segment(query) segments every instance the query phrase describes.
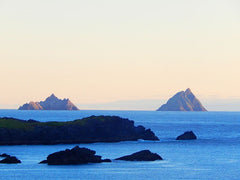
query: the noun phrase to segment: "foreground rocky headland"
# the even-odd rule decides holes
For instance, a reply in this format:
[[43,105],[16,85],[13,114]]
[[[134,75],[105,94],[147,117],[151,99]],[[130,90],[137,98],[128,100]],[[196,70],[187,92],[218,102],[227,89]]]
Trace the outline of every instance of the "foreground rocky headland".
[[28,145],[32,144],[66,144],[83,143],[106,142],[133,141],[140,139],[147,140],[160,140],[155,135],[150,129],[146,129],[142,126],[135,126],[133,121],[116,116],[92,116],[77,120],[65,122],[40,122],[33,120],[28,120],[28,121],[11,118],[0,118],[0,145],[20,145],[24,144]]

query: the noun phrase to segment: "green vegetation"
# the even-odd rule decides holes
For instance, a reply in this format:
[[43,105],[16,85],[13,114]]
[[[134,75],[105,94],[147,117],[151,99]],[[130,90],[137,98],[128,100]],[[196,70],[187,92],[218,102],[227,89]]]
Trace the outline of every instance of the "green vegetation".
[[25,121],[20,120],[16,119],[8,118],[0,118],[0,128],[15,129],[19,129],[29,131],[27,130],[31,130],[35,127],[33,126],[37,124],[35,123],[28,123]]
[[61,122],[55,122],[57,121],[49,122],[40,122],[36,121],[32,122],[21,120],[16,119],[12,118],[0,118],[0,128],[15,129],[19,129],[27,131],[32,130],[36,127],[39,126],[57,127],[67,125],[73,124],[77,124],[81,125],[81,126],[85,124],[85,122],[81,122],[81,120],[77,121]]
[[97,122],[101,123],[105,122],[110,118],[102,116],[93,116],[89,117],[72,121],[62,122],[52,121],[54,122],[45,122],[31,121],[27,121],[11,118],[0,118],[0,128],[15,129],[19,129],[27,131],[32,130],[36,127],[41,126],[53,127],[57,127],[67,125],[73,125],[86,126],[93,123],[93,122]]

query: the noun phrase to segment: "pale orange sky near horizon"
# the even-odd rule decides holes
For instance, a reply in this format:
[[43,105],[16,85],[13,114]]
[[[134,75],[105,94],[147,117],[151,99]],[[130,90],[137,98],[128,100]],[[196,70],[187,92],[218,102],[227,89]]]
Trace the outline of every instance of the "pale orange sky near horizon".
[[189,87],[199,98],[208,99],[240,99],[239,71],[240,65],[240,1],[234,0],[204,0],[200,1],[182,0],[171,0],[167,1],[159,0],[125,0],[119,1],[111,0],[93,1],[73,0],[65,1],[57,0],[38,0],[34,1],[28,0],[0,0],[0,59],[1,63],[0,80],[1,84],[0,103],[0,108],[9,107],[15,107],[31,100],[39,101],[54,93],[61,98],[68,97],[77,104],[88,104],[112,102],[122,100],[155,99],[167,99],[178,91],[183,90]]

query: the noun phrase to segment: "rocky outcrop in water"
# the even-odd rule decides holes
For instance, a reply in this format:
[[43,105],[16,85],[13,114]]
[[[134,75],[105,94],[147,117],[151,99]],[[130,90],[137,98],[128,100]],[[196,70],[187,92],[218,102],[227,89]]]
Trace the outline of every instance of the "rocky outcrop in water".
[[111,162],[111,160],[107,159],[102,160],[101,157],[102,156],[95,155],[96,152],[87,148],[81,148],[78,146],[75,147],[71,149],[66,149],[65,151],[61,151],[53,153],[49,155],[48,154],[47,160],[40,162],[41,164],[46,163],[49,165],[74,165],[79,164],[96,163],[107,162]]
[[2,154],[0,154],[0,157],[9,157],[11,156],[5,153]]
[[24,105],[19,107],[19,110],[80,110],[68,99],[62,99],[64,100],[59,99],[53,94],[47,98],[46,99],[45,101],[36,102],[32,102],[24,104]]
[[185,133],[181,135],[176,138],[176,140],[193,140],[197,139],[197,136],[192,132],[194,131],[186,131],[188,132],[183,132]]
[[106,142],[131,141],[135,141],[139,139],[148,140],[159,140],[155,135],[150,129],[146,129],[142,126],[134,126],[134,121],[133,121],[116,116],[91,116],[83,119],[65,122],[40,122],[32,120],[27,121],[10,118],[0,118],[0,145],[10,145],[33,144],[68,144],[83,143]]
[[130,155],[125,156],[115,159],[118,160],[133,161],[149,161],[162,160],[162,157],[156,153],[152,153],[151,151],[147,150],[144,150],[137,152]]
[[189,88],[184,92],[184,91],[179,92],[173,96],[173,97],[168,100],[166,104],[162,105],[157,111],[207,111],[203,106],[201,103],[191,91]]
[[20,163],[22,162],[15,157],[16,156],[12,156],[5,154],[3,154],[5,155],[0,157],[6,157],[2,160],[0,160],[0,163],[5,164],[15,164]]

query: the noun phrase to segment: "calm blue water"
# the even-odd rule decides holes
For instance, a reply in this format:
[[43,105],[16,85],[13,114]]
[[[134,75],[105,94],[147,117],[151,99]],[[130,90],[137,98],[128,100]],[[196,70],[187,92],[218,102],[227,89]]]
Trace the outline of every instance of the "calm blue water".
[[[164,159],[163,161],[147,162],[133,162],[115,161],[108,163],[66,166],[50,166],[37,163],[46,158],[48,154],[61,150],[74,147],[76,145],[32,145],[10,146],[0,146],[0,153],[7,153],[18,157],[23,164],[11,165],[0,164],[0,179],[128,179],[227,179],[240,179],[240,112],[167,112],[145,111],[92,111],[88,110],[76,111],[28,111],[6,110],[0,110],[0,117],[13,117],[26,120],[31,119],[42,121],[66,121],[83,118],[92,115],[116,115],[134,120],[136,125],[140,124],[152,129],[161,140],[158,142],[147,141],[127,142],[109,143],[77,144],[81,147],[86,147],[94,150],[104,158],[108,158],[112,159],[144,149],[148,149],[161,155]],[[186,130],[193,130],[197,136],[199,140],[191,141],[176,141],[175,138]]]

